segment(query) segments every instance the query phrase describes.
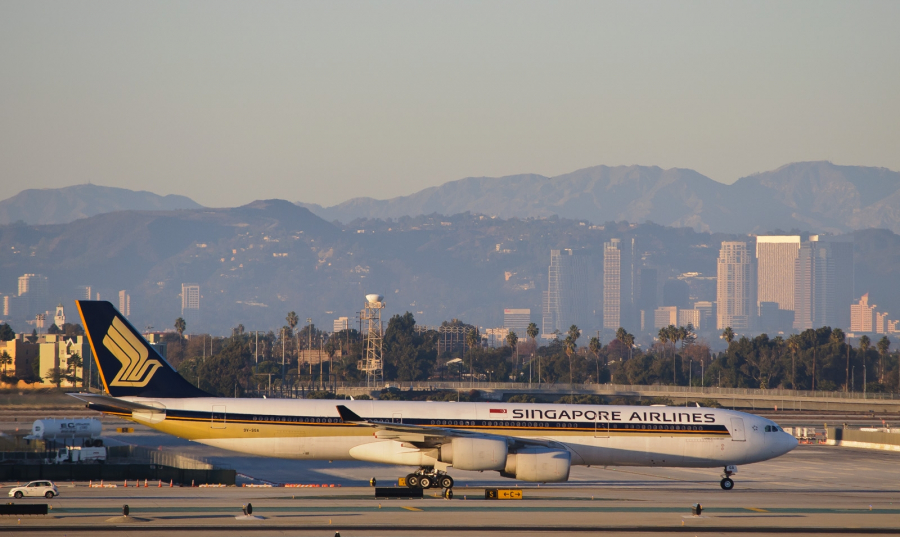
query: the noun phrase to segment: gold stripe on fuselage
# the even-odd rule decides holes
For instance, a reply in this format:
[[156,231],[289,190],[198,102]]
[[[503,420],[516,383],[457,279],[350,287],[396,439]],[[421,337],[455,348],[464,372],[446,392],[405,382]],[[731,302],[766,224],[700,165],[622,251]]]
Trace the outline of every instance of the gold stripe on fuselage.
[[[148,423],[135,419],[129,414],[112,412],[108,412],[133,422],[145,425],[161,432],[175,436],[192,440],[217,439],[348,437],[371,437],[373,432],[371,427],[363,425],[353,425],[342,423],[316,423],[267,421],[215,422],[209,418],[193,417],[166,417],[163,421],[156,423]],[[727,431],[683,431],[647,429],[610,430],[597,432],[593,429],[586,428],[526,427],[502,427],[469,426],[457,428],[461,430],[478,430],[492,435],[527,438],[562,437],[583,438],[632,437],[682,437],[695,439],[702,438],[718,438],[730,436]]]

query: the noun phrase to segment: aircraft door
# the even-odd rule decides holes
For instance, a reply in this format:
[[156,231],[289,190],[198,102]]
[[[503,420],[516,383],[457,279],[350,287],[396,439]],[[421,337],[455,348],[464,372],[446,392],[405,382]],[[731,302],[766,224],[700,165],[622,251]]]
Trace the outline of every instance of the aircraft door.
[[402,423],[402,413],[393,413],[392,418],[392,422],[395,423]]
[[595,427],[594,438],[609,438],[609,422],[601,422],[597,421],[599,422],[595,422]]
[[211,422],[211,429],[226,429],[226,405],[212,405]]
[[731,418],[732,426],[732,441],[740,441],[742,442],[746,440],[743,418]]

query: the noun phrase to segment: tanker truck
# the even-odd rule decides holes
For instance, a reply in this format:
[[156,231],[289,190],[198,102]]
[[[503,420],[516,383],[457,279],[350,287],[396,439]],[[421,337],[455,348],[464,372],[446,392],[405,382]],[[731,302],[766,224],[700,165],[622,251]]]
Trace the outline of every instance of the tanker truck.
[[55,441],[68,446],[79,445],[83,447],[101,447],[104,443],[100,438],[102,427],[100,420],[92,418],[46,418],[33,422],[31,434],[24,438],[31,440]]

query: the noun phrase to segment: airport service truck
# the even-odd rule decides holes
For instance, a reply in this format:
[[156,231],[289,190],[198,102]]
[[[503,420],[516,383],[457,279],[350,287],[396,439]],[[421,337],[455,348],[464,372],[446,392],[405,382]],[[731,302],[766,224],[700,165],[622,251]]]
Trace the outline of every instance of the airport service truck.
[[64,447],[59,449],[55,458],[52,462],[56,464],[67,463],[96,462],[101,463],[107,459],[107,447]]

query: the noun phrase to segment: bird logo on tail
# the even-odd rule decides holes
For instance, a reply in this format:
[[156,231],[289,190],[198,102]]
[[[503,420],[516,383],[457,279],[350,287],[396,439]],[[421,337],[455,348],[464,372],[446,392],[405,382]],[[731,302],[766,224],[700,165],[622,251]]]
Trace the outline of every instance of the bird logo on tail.
[[149,353],[145,345],[137,338],[133,334],[118,317],[114,317],[108,331],[103,340],[103,344],[122,365],[111,383],[112,386],[127,387],[146,387],[162,364],[157,359],[149,359]]

